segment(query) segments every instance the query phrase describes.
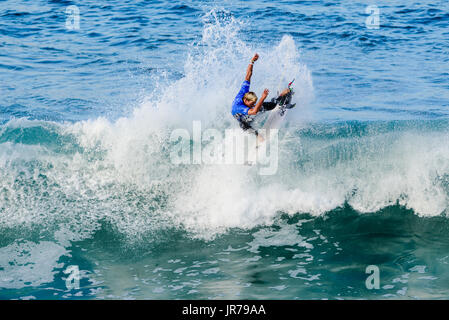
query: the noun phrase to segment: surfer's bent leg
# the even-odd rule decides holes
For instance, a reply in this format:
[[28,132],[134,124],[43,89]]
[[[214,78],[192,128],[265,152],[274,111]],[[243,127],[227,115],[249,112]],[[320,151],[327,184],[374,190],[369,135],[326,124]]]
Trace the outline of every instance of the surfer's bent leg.
[[258,135],[258,131],[253,128],[250,123],[252,120],[252,119],[246,116],[239,114],[234,115],[234,116],[238,121],[241,128],[245,131],[247,131],[256,135],[257,137]]
[[258,135],[258,131],[253,128],[250,124],[250,123],[244,121],[240,121],[240,126],[243,130],[256,135],[257,137]]
[[260,111],[262,112],[269,111],[275,108],[277,104],[275,101],[275,99],[274,99],[270,102],[264,102],[262,105],[262,107]]
[[277,104],[283,105],[288,104],[291,102],[292,94],[291,96],[290,90],[286,89],[277,98],[273,98],[270,102],[264,102],[260,111],[262,112],[269,111],[275,108]]
[[[288,89],[287,89],[276,99],[280,104],[281,105],[286,105],[291,103],[292,95],[291,91]],[[288,92],[285,91],[288,90]]]

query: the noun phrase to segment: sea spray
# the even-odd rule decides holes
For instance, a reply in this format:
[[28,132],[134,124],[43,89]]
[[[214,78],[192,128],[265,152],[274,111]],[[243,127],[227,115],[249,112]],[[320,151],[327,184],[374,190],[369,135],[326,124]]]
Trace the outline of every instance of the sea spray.
[[[314,94],[311,74],[302,62],[297,43],[287,34],[273,46],[257,47],[256,43],[246,43],[239,39],[240,22],[229,15],[222,19],[212,12],[205,18],[203,37],[193,45],[185,63],[183,76],[155,92],[130,114],[113,121],[106,118],[98,118],[71,124],[21,119],[11,121],[1,126],[0,170],[1,228],[38,228],[47,234],[67,234],[66,240],[88,238],[105,223],[129,241],[138,241],[143,236],[174,228],[186,231],[192,238],[211,239],[233,228],[251,228],[272,223],[279,213],[307,213],[318,216],[348,204],[361,213],[373,212],[397,203],[423,216],[439,215],[447,210],[449,152],[446,145],[448,126],[443,120],[437,128],[425,123],[395,125],[357,122],[320,124],[304,121],[303,117]],[[243,165],[229,166],[198,164],[179,165],[169,159],[174,146],[169,137],[175,129],[192,130],[192,121],[200,121],[204,129],[213,128],[224,134],[226,129],[238,129],[238,125],[230,114],[230,105],[243,78],[248,59],[256,51],[261,57],[255,69],[252,90],[259,92],[265,87],[277,89],[294,78],[298,107],[288,112],[289,122],[279,131],[279,160],[276,174],[261,176],[255,168]]]

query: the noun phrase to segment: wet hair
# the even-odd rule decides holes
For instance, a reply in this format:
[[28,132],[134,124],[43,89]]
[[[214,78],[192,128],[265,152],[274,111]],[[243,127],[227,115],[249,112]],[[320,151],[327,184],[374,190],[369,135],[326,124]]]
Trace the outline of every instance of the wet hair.
[[247,92],[244,96],[243,98],[247,100],[253,102],[258,100],[257,95],[253,92]]

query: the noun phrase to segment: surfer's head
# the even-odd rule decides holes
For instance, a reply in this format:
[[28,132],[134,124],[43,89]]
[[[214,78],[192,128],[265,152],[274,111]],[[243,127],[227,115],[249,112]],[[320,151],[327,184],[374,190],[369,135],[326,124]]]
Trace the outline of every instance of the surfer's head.
[[244,95],[243,100],[244,104],[249,107],[251,108],[254,107],[255,104],[258,98],[254,92],[248,92]]

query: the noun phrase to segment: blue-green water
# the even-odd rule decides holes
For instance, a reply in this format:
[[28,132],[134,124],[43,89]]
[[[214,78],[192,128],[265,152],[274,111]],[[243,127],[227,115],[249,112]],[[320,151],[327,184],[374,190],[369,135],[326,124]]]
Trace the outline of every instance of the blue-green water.
[[[242,1],[142,2],[0,1],[0,250],[0,299],[448,299],[449,223],[447,216],[449,189],[449,87],[447,77],[449,8],[447,2],[377,2],[381,20],[378,30],[366,27],[368,2],[322,1]],[[279,132],[279,157],[275,174],[261,175],[256,165],[174,164],[170,155],[176,147],[169,137],[177,128],[191,130],[197,120],[204,129],[213,128],[221,133],[238,126],[229,111],[253,52],[261,54],[253,73],[252,88],[258,94],[267,86],[273,93],[294,77],[297,104]],[[80,13],[79,30],[66,28],[67,6],[76,5]],[[368,266],[378,267],[379,286],[369,290],[371,273],[366,272]]]

